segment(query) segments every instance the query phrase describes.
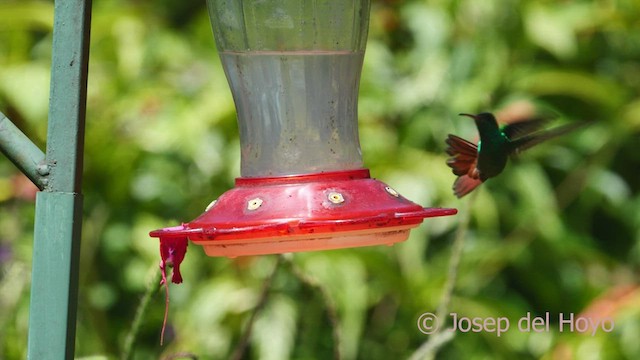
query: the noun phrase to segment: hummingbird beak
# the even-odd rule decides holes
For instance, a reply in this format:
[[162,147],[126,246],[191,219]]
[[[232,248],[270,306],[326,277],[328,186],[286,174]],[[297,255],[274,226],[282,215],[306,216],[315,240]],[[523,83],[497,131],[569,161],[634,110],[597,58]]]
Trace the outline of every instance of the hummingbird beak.
[[471,118],[475,120],[477,119],[477,116],[472,114],[464,113],[460,113],[459,116],[465,116]]

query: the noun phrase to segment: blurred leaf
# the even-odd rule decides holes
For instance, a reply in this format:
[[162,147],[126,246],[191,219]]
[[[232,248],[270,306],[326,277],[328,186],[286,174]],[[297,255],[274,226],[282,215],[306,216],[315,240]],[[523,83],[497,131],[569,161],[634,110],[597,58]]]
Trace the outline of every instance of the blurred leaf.
[[620,105],[623,100],[623,93],[619,87],[612,81],[596,77],[590,74],[574,71],[550,70],[541,70],[531,72],[518,78],[515,84],[516,88],[528,91],[538,96],[551,95],[561,95],[574,97],[582,101],[587,104],[591,104],[609,109],[613,109]]
[[49,31],[53,30],[53,3],[45,1],[36,1],[27,0],[23,1],[9,1],[0,3],[0,11],[3,15],[3,20],[0,24],[0,30],[6,29],[13,30],[33,29]]
[[295,305],[289,297],[275,296],[271,298],[262,315],[257,321],[255,325],[255,329],[254,344],[256,345],[260,359],[274,359],[274,360],[290,358],[290,353],[294,343],[296,330],[295,327],[297,314]]
[[537,44],[560,58],[566,59],[576,55],[578,46],[577,31],[584,27],[594,25],[595,21],[598,17],[596,10],[592,3],[569,3],[551,6],[537,2],[532,2],[526,8],[526,12],[524,18],[528,37]]
[[334,298],[341,317],[340,327],[342,352],[345,359],[352,359],[356,357],[360,336],[364,323],[364,314],[367,304],[367,295],[368,291],[365,285],[365,269],[362,263],[356,256],[336,256],[331,258],[322,256],[315,256],[306,260],[304,265],[311,276],[315,277],[328,288],[329,292]]
[[16,108],[28,121],[41,127],[46,124],[48,110],[49,88],[49,82],[50,72],[47,64],[35,63],[26,64],[11,66],[3,66],[0,70],[0,94],[13,104]]
[[624,114],[624,119],[628,126],[629,131],[633,131],[637,132],[640,131],[640,99],[638,99],[626,105],[626,110]]
[[621,205],[631,194],[630,188],[622,178],[614,173],[603,169],[592,175],[590,181],[590,185],[598,192],[603,195],[612,205]]

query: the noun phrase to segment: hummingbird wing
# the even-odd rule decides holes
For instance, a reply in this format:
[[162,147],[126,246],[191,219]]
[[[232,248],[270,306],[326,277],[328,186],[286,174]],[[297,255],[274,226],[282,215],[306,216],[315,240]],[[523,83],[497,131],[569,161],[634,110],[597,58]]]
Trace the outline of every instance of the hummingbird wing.
[[449,134],[447,139],[445,141],[447,145],[446,153],[452,157],[447,160],[447,165],[452,168],[454,175],[461,176],[467,174],[474,168],[477,161],[478,151],[476,145],[455,135]]
[[455,181],[453,185],[454,194],[459,198],[460,198],[468,194],[481,184],[482,184],[482,180],[478,178],[473,178],[467,175],[463,175],[458,177]]
[[528,149],[538,144],[548,140],[568,133],[590,124],[590,122],[576,122],[544,131],[540,131],[518,138],[511,142],[510,155],[516,155],[523,151]]
[[511,123],[505,126],[501,129],[504,134],[512,141],[522,137],[536,132],[541,130],[544,126],[550,122],[550,120],[546,118],[532,118]]

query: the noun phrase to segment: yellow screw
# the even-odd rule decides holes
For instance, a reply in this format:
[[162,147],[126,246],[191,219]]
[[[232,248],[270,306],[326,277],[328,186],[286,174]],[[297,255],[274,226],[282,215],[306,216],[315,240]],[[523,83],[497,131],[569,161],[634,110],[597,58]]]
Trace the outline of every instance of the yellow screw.
[[263,201],[263,200],[259,198],[254,198],[256,199],[249,200],[248,203],[247,209],[250,210],[255,210],[259,208],[262,205]]
[[399,193],[395,190],[392,188],[388,186],[386,186],[385,189],[389,194],[395,197],[399,197]]
[[339,204],[345,201],[343,195],[337,192],[330,192],[328,196],[329,201],[335,204]]
[[210,210],[217,202],[217,198],[216,200],[214,200],[205,208],[205,212]]

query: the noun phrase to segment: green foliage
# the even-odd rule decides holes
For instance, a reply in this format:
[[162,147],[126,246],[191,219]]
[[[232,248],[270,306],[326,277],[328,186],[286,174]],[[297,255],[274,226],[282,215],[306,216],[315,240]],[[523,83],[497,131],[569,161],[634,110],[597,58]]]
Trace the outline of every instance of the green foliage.
[[[465,208],[449,191],[454,178],[445,163],[444,140],[448,132],[474,139],[476,127],[456,113],[517,109],[523,102],[554,111],[563,121],[595,120],[589,128],[526,152],[499,177],[482,185],[470,209],[471,217],[450,310],[466,317],[508,317],[513,328],[498,338],[495,333],[459,333],[437,353],[443,358],[640,358],[640,317],[638,275],[640,268],[640,96],[640,4],[635,1],[427,1],[374,1],[360,92],[360,130],[364,159],[373,174],[421,205]],[[94,1],[92,26],[84,182],[85,201],[76,356],[84,358],[118,358],[122,353],[137,308],[159,259],[157,240],[149,238],[147,231],[196,218],[210,201],[231,187],[239,172],[239,142],[232,99],[215,48],[203,2]],[[322,359],[334,356],[333,325],[327,306],[327,296],[335,303],[342,356],[346,359],[407,358],[428,338],[415,327],[419,315],[437,309],[447,278],[447,269],[457,217],[427,220],[406,242],[395,246],[295,254],[276,272],[270,295],[252,330],[247,359]],[[172,286],[167,345],[158,346],[164,307],[164,291],[154,291],[133,347],[133,359],[159,358],[179,353],[194,354],[205,360],[230,357],[260,296],[261,286],[275,264],[273,256],[243,259],[208,258],[193,244],[183,265],[184,285]],[[53,2],[12,1],[0,3],[0,109],[44,149],[46,127]],[[0,157],[0,358],[25,359],[34,206],[32,189],[10,162]],[[559,331],[558,314],[587,312],[613,318],[615,331],[586,334]],[[533,317],[551,313],[550,331],[523,333],[514,328],[516,321],[530,311]],[[315,287],[294,271],[294,266],[321,285]]]

